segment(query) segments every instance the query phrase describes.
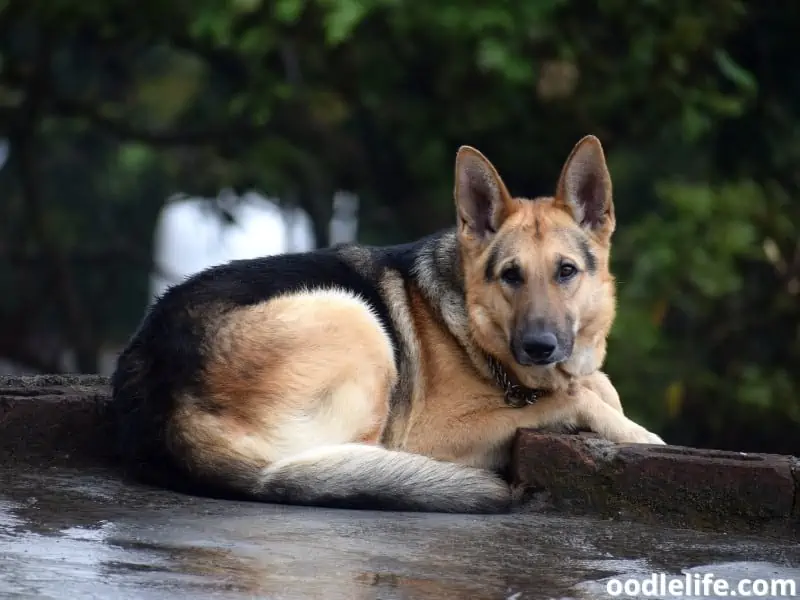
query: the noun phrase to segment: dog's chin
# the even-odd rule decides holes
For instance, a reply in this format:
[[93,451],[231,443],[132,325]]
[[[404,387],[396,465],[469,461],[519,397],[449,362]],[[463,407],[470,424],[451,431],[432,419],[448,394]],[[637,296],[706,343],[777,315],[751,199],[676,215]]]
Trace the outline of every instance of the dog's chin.
[[529,370],[533,369],[548,370],[555,368],[560,362],[558,361],[544,360],[518,359],[514,359],[517,366],[523,369]]
[[552,389],[559,386],[559,383],[563,377],[557,369],[559,363],[553,363],[540,365],[534,364],[522,364],[515,359],[510,366],[510,370],[521,385],[534,389]]

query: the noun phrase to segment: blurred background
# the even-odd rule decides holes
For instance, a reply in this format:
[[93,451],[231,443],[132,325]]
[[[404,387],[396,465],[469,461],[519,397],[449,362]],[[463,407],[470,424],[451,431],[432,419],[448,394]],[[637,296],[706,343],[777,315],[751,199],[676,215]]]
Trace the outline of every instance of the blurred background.
[[628,1],[502,0],[193,0],[151,1],[4,0],[0,2],[0,372],[111,372],[117,354],[154,296],[192,272],[229,259],[313,248],[347,240],[384,244],[410,240],[453,223],[452,179],[454,154],[461,143],[476,146],[495,163],[515,195],[550,194],[569,150],[583,134],[598,134],[607,150],[619,222],[613,256],[621,296],[607,366],[630,415],[674,443],[741,450],[800,453],[800,69],[800,3],[787,0]]

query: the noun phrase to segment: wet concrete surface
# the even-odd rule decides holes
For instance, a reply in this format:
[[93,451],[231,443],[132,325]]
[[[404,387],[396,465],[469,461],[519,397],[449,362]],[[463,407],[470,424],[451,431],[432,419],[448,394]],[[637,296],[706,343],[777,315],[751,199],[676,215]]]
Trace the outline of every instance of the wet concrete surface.
[[302,508],[196,498],[127,483],[102,469],[47,468],[15,466],[0,467],[0,598],[101,598],[106,599],[251,598],[347,600],[374,599],[457,599],[610,598],[604,585],[608,578],[646,577],[653,573],[711,572],[732,582],[742,577],[795,578],[800,593],[800,545],[795,541],[695,532],[611,521],[526,514],[479,516],[380,513]]

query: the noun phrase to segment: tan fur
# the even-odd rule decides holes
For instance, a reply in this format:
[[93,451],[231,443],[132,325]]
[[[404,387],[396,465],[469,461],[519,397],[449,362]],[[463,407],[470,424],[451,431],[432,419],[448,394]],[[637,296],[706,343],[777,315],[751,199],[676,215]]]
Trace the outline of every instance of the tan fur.
[[214,412],[185,398],[184,408],[173,417],[177,438],[186,441],[186,452],[199,463],[217,462],[216,457],[223,452],[260,468],[321,445],[354,442],[376,443],[381,437],[388,418],[389,398],[397,376],[390,339],[373,313],[355,295],[337,290],[316,290],[280,298],[232,312],[220,323],[213,355],[206,370],[206,399],[212,403]]
[[[615,442],[664,443],[656,436],[624,416],[616,390],[600,368],[605,357],[607,336],[615,316],[614,279],[609,270],[610,239],[615,227],[610,183],[599,141],[587,137],[578,144],[565,165],[554,197],[529,200],[511,197],[494,167],[475,149],[461,148],[456,165],[457,242],[440,250],[456,252],[460,247],[466,302],[451,290],[436,288],[436,278],[425,273],[434,269],[435,257],[419,262],[419,280],[429,286],[407,288],[405,278],[390,269],[381,273],[378,285],[401,343],[397,364],[390,339],[366,303],[348,292],[320,289],[287,295],[227,313],[217,321],[213,350],[204,372],[205,389],[202,399],[186,395],[171,418],[168,441],[190,469],[223,472],[230,463],[265,471],[265,482],[276,469],[302,469],[317,463],[323,454],[342,465],[355,450],[371,461],[371,452],[347,444],[380,444],[385,448],[482,469],[503,469],[514,434],[520,427],[587,427]],[[522,367],[508,349],[518,323],[530,313],[560,324],[573,323],[574,347],[568,359],[554,367]],[[498,358],[525,386],[550,389],[552,393],[524,409],[506,406],[503,392],[489,376],[484,352]],[[487,266],[493,255],[499,269],[513,261],[525,276],[524,284],[515,290],[487,277]],[[565,259],[579,266],[582,272],[567,284],[554,282],[552,274]],[[342,255],[355,264],[366,265],[369,257],[353,248]],[[578,200],[587,195],[607,199],[603,212]],[[586,255],[577,240],[586,239],[595,263],[591,274]]]

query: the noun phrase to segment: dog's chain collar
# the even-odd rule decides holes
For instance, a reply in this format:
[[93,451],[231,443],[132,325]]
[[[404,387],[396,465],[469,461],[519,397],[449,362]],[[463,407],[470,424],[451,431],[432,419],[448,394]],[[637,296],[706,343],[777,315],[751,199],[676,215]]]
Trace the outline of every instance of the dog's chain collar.
[[534,404],[542,397],[548,395],[548,390],[529,388],[520,384],[503,366],[498,360],[491,356],[487,356],[489,367],[492,375],[496,383],[503,389],[505,402],[509,407],[518,408]]

